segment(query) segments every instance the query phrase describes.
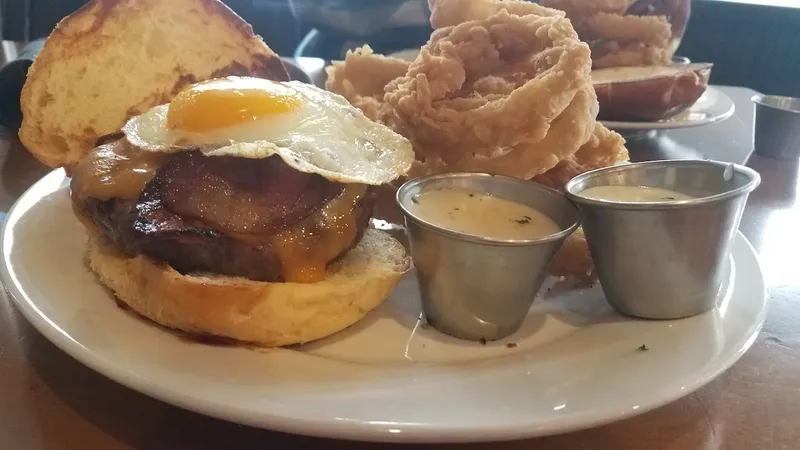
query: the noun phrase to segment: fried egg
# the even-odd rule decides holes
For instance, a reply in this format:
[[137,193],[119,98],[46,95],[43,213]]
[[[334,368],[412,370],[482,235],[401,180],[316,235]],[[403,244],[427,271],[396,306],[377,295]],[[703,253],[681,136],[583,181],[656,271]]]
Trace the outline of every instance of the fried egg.
[[386,126],[372,121],[341,96],[298,81],[280,82],[248,77],[226,77],[198,83],[183,89],[167,104],[157,106],[129,120],[122,129],[129,143],[146,151],[171,152],[198,150],[209,156],[232,156],[257,159],[278,155],[289,165],[300,171],[319,174],[333,181],[378,185],[387,183],[405,174],[410,168],[414,155],[410,142]]

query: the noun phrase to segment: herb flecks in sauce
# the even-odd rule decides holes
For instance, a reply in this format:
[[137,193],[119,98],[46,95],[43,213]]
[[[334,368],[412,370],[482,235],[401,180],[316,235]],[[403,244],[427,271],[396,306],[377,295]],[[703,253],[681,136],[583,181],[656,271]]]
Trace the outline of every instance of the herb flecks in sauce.
[[557,233],[561,230],[553,220],[530,206],[507,199],[475,191],[458,188],[448,188],[424,192],[414,197],[417,201],[410,205],[411,212],[426,221],[450,230],[476,236],[498,239],[532,239]]
[[515,222],[521,225],[530,224],[533,219],[529,216],[525,215],[520,219],[511,219]]

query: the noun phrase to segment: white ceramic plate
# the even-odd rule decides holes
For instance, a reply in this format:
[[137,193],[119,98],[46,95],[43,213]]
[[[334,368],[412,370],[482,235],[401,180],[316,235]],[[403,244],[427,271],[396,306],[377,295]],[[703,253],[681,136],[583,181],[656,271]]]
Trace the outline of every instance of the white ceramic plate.
[[724,120],[732,116],[735,111],[735,105],[732,99],[719,89],[713,86],[709,86],[700,98],[690,108],[675,116],[661,121],[653,122],[600,121],[607,127],[617,131],[638,131],[672,129],[686,128],[710,124]]
[[484,345],[451,339],[418,323],[419,303],[413,274],[405,278],[387,302],[355,326],[323,341],[292,349],[259,350],[216,346],[186,340],[136,317],[118,307],[107,290],[100,286],[84,264],[84,231],[71,212],[64,173],[55,170],[23,195],[8,215],[2,233],[2,280],[25,317],[52,342],[86,365],[120,383],[174,405],[235,422],[296,433],[364,440],[403,441],[471,441],[516,439],[589,427],[645,412],[692,392],[732,365],[752,344],[765,318],[765,286],[754,251],[741,235],[737,238],[730,262],[731,271],[715,311],[680,321],[636,321],[616,315],[608,307],[599,288],[572,290],[558,285],[537,300],[522,329],[508,340]]

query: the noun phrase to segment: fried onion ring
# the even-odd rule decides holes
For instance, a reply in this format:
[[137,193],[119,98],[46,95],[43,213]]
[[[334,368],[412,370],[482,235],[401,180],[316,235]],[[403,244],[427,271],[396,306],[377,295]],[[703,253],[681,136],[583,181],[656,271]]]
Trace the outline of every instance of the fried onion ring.
[[592,50],[593,68],[644,65],[669,65],[685,31],[691,9],[690,0],[541,0],[543,5],[563,10],[572,22],[581,39],[589,43]]
[[581,39],[588,41],[603,40],[623,43],[636,42],[650,46],[667,47],[671,36],[671,26],[665,16],[626,16],[604,13],[599,13],[580,21],[575,27]]
[[590,253],[583,229],[579,227],[575,232],[568,236],[555,256],[551,266],[551,275],[568,278],[578,281],[588,283],[597,281],[597,275],[593,260]]
[[578,92],[568,107],[552,122],[547,134],[542,140],[534,143],[521,144],[516,148],[500,156],[486,158],[479,155],[463,158],[451,165],[457,170],[474,171],[482,171],[513,176],[528,179],[545,172],[549,169],[556,167],[561,161],[571,159],[574,155],[563,156],[555,149],[570,149],[579,148],[585,142],[592,137],[595,122],[591,119],[587,120],[587,116],[595,117],[597,113],[597,100],[593,89],[586,88]]
[[622,136],[599,123],[595,123],[591,137],[575,154],[560,161],[554,168],[543,174],[536,176],[532,180],[563,192],[565,184],[577,175],[596,169],[611,166],[623,161],[627,161],[629,156]]
[[666,16],[668,20],[671,24],[673,37],[682,37],[685,31],[689,19],[691,8],[691,0],[637,0],[627,9],[626,14],[633,15],[641,15]]
[[673,53],[670,48],[648,46],[638,43],[630,44],[623,46],[618,42],[610,41],[592,45],[593,61],[593,69],[599,69],[611,67],[652,65],[666,65],[670,63]]
[[348,51],[344,60],[334,62],[326,68],[327,78],[325,84],[327,90],[340,94],[352,104],[362,110],[370,119],[382,122],[387,120],[389,112],[384,106],[383,98],[386,85],[393,80],[404,75],[408,69],[409,63],[401,59],[388,57],[374,53],[371,47],[365,45],[360,48]]
[[[389,83],[384,100],[391,105],[417,149],[445,162],[451,168],[479,167],[496,173],[527,178],[546,171],[576,151],[587,138],[597,112],[597,102],[588,80],[591,62],[588,45],[579,41],[569,21],[561,16],[514,15],[501,11],[483,20],[467,22],[435,31],[405,75]],[[582,104],[569,110],[569,120],[564,120],[557,133],[553,133],[553,124],[573,102]],[[536,145],[548,136],[562,145]],[[567,128],[579,136],[573,139],[561,136]],[[514,160],[527,162],[514,164]],[[474,163],[481,158],[482,164]]]

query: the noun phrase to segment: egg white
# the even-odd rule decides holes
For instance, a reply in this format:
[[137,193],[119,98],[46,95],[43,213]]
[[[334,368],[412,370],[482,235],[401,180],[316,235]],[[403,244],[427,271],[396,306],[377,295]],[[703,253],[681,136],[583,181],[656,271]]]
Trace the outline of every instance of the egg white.
[[209,156],[232,156],[257,159],[278,155],[289,165],[297,170],[321,175],[333,181],[378,185],[387,183],[403,175],[409,170],[414,159],[412,147],[409,141],[386,126],[372,121],[341,96],[302,82],[294,81],[285,83],[301,96],[301,106],[289,112],[265,117],[251,122],[200,133],[176,133],[167,126],[168,104],[157,106],[140,115],[129,120],[122,130],[130,143],[146,151],[171,152],[198,150]]

